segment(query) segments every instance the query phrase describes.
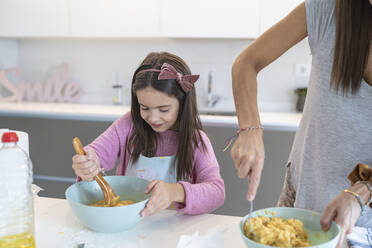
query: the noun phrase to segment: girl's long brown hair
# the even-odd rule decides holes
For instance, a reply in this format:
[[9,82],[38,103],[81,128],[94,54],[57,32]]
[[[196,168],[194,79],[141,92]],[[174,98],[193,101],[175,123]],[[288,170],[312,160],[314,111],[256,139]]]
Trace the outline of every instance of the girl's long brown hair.
[[368,0],[335,0],[336,29],[333,65],[331,77],[331,87],[334,87],[338,91],[341,89],[344,95],[350,92],[354,94],[359,90],[368,61],[369,52],[371,48],[372,26],[372,7]]
[[203,149],[207,149],[202,139],[200,131],[203,130],[197,107],[196,99],[195,86],[189,92],[185,93],[176,80],[172,79],[162,80],[157,80],[159,72],[153,72],[137,73],[145,69],[160,69],[163,63],[168,63],[175,67],[177,71],[185,75],[190,75],[191,71],[185,62],[178,56],[165,52],[159,53],[150,53],[143,61],[135,72],[132,79],[131,102],[131,115],[134,125],[134,130],[129,139],[128,151],[131,156],[131,161],[136,162],[140,154],[149,157],[155,156],[157,148],[157,136],[155,131],[142,118],[140,114],[140,107],[136,92],[147,87],[151,87],[170,96],[176,97],[179,102],[179,111],[176,125],[179,132],[179,143],[176,156],[177,166],[177,180],[187,180],[192,170],[192,164],[194,156],[194,148],[199,147],[199,142]]

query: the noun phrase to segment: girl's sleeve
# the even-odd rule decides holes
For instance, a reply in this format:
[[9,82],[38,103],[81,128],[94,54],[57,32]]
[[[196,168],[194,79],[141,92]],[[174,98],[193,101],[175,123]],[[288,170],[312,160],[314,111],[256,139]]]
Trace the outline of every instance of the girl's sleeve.
[[107,171],[115,167],[117,159],[120,154],[121,149],[126,149],[124,148],[125,144],[124,141],[125,141],[130,129],[131,125],[130,118],[130,114],[127,113],[122,117],[114,122],[106,131],[99,136],[90,144],[85,147],[85,149],[93,149],[97,154],[99,158],[100,162],[100,166]]
[[195,182],[195,183],[180,181],[184,188],[185,192],[185,204],[175,203],[175,207],[177,211],[192,215],[194,215],[212,212],[223,204],[225,199],[225,187],[224,182],[220,174],[220,169],[211,144],[205,133],[201,132],[202,138],[206,146],[205,152],[200,145],[196,150],[195,148],[193,171],[192,176],[196,178],[190,178],[190,180]]

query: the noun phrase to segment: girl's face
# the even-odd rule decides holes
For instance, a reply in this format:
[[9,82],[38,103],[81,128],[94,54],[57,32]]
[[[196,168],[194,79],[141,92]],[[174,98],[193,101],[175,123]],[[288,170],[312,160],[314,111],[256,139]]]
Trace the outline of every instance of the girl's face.
[[372,0],[369,0],[369,1],[372,6]]
[[140,112],[141,116],[152,128],[156,132],[160,133],[168,130],[169,129],[174,129],[175,123],[176,125],[179,109],[179,103],[177,98],[168,95],[162,92],[156,90],[149,86],[143,89],[137,91],[136,93],[140,107]]

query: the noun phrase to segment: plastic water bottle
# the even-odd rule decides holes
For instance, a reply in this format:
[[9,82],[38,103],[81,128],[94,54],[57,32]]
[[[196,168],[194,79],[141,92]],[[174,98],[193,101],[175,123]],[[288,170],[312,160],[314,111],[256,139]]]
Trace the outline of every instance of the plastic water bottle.
[[3,134],[1,141],[3,146],[0,150],[0,248],[35,248],[34,233],[34,224],[33,197],[31,189],[32,177],[32,164],[27,154],[17,145],[18,137],[15,132],[7,132]]

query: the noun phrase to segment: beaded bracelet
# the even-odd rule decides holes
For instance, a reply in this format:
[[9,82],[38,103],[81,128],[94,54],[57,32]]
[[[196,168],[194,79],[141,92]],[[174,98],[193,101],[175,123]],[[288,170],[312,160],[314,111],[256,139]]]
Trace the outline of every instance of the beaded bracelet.
[[361,208],[361,216],[363,216],[364,208],[364,206],[359,195],[359,194],[356,193],[350,190],[346,189],[345,188],[344,192],[352,194],[354,196],[355,196],[359,203]]
[[368,181],[358,181],[354,184],[362,184],[366,185],[368,189],[370,192],[370,196],[368,200],[367,201],[366,206],[370,206],[371,208],[370,204],[372,203],[372,187],[369,183]]
[[249,131],[258,129],[262,129],[263,131],[263,127],[260,125],[258,126],[252,126],[244,128],[242,128],[238,129],[238,130],[235,135],[232,136],[225,140],[225,146],[223,150],[224,153],[231,145],[234,141],[234,140],[238,138],[239,134],[244,131]]

